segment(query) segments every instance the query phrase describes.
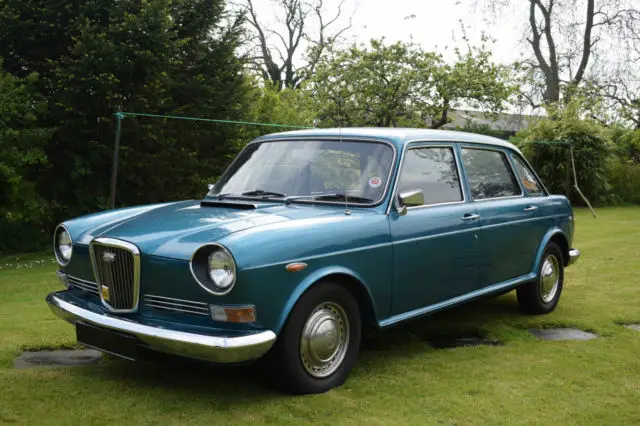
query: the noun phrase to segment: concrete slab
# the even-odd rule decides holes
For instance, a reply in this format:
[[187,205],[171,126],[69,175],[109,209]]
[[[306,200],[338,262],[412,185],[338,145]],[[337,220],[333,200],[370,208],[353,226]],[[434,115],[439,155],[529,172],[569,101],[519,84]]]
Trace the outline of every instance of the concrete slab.
[[559,341],[564,340],[588,340],[596,338],[598,335],[575,328],[550,328],[548,329],[529,329],[529,332],[541,340]]
[[20,369],[31,368],[41,366],[73,366],[91,364],[96,362],[102,359],[102,352],[91,349],[86,350],[60,350],[50,351],[24,352],[15,359],[14,364],[15,368]]

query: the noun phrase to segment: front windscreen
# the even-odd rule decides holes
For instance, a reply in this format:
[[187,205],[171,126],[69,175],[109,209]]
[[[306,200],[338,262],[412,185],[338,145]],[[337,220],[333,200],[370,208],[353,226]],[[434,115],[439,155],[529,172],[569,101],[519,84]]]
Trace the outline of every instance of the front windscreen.
[[344,201],[345,196],[349,201],[361,204],[375,204],[383,198],[394,156],[393,148],[386,143],[351,141],[309,141],[279,141],[255,143],[248,146],[225,173],[208,195],[214,197],[253,197],[281,199],[296,197],[332,202]]

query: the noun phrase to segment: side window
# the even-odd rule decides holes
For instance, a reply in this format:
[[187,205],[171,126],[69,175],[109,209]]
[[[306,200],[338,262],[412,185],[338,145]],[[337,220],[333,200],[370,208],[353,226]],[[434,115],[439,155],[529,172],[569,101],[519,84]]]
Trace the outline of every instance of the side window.
[[478,200],[521,195],[522,191],[505,154],[500,151],[482,149],[462,148],[462,159],[465,169],[471,193],[474,200]]
[[526,163],[516,155],[512,155],[512,159],[514,160],[515,167],[522,183],[522,185],[530,195],[543,195],[543,192],[541,186],[533,173]]
[[423,190],[425,205],[462,201],[463,199],[453,148],[448,147],[426,147],[422,148],[413,148],[406,151],[398,187],[399,192],[414,190]]

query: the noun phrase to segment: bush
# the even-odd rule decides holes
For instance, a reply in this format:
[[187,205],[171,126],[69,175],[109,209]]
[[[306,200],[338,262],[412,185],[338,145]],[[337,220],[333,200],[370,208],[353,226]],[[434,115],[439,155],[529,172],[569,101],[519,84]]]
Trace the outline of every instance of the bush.
[[630,160],[626,160],[618,158],[612,158],[608,168],[608,174],[612,197],[614,202],[622,204],[640,204],[640,164]]
[[545,143],[526,143],[530,142],[569,142],[573,147],[578,186],[591,203],[600,204],[612,201],[609,184],[607,180],[607,161],[612,150],[612,144],[607,130],[594,120],[582,118],[580,104],[574,103],[563,109],[548,109],[548,118],[537,122],[517,135],[519,145],[543,181],[549,191],[566,195],[574,205],[584,205],[584,201],[573,188],[573,177],[571,167],[570,150],[568,145]]

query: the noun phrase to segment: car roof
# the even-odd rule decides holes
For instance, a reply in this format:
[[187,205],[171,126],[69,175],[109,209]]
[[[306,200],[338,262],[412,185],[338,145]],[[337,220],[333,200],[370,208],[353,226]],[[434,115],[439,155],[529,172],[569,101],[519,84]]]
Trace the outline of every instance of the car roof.
[[300,130],[275,133],[259,137],[256,141],[298,138],[315,138],[313,137],[344,139],[373,139],[378,140],[382,139],[391,142],[400,150],[408,143],[414,141],[428,141],[461,142],[473,144],[480,144],[497,146],[507,148],[520,152],[515,145],[500,139],[483,135],[463,132],[427,129],[407,128],[318,128],[319,129]]

